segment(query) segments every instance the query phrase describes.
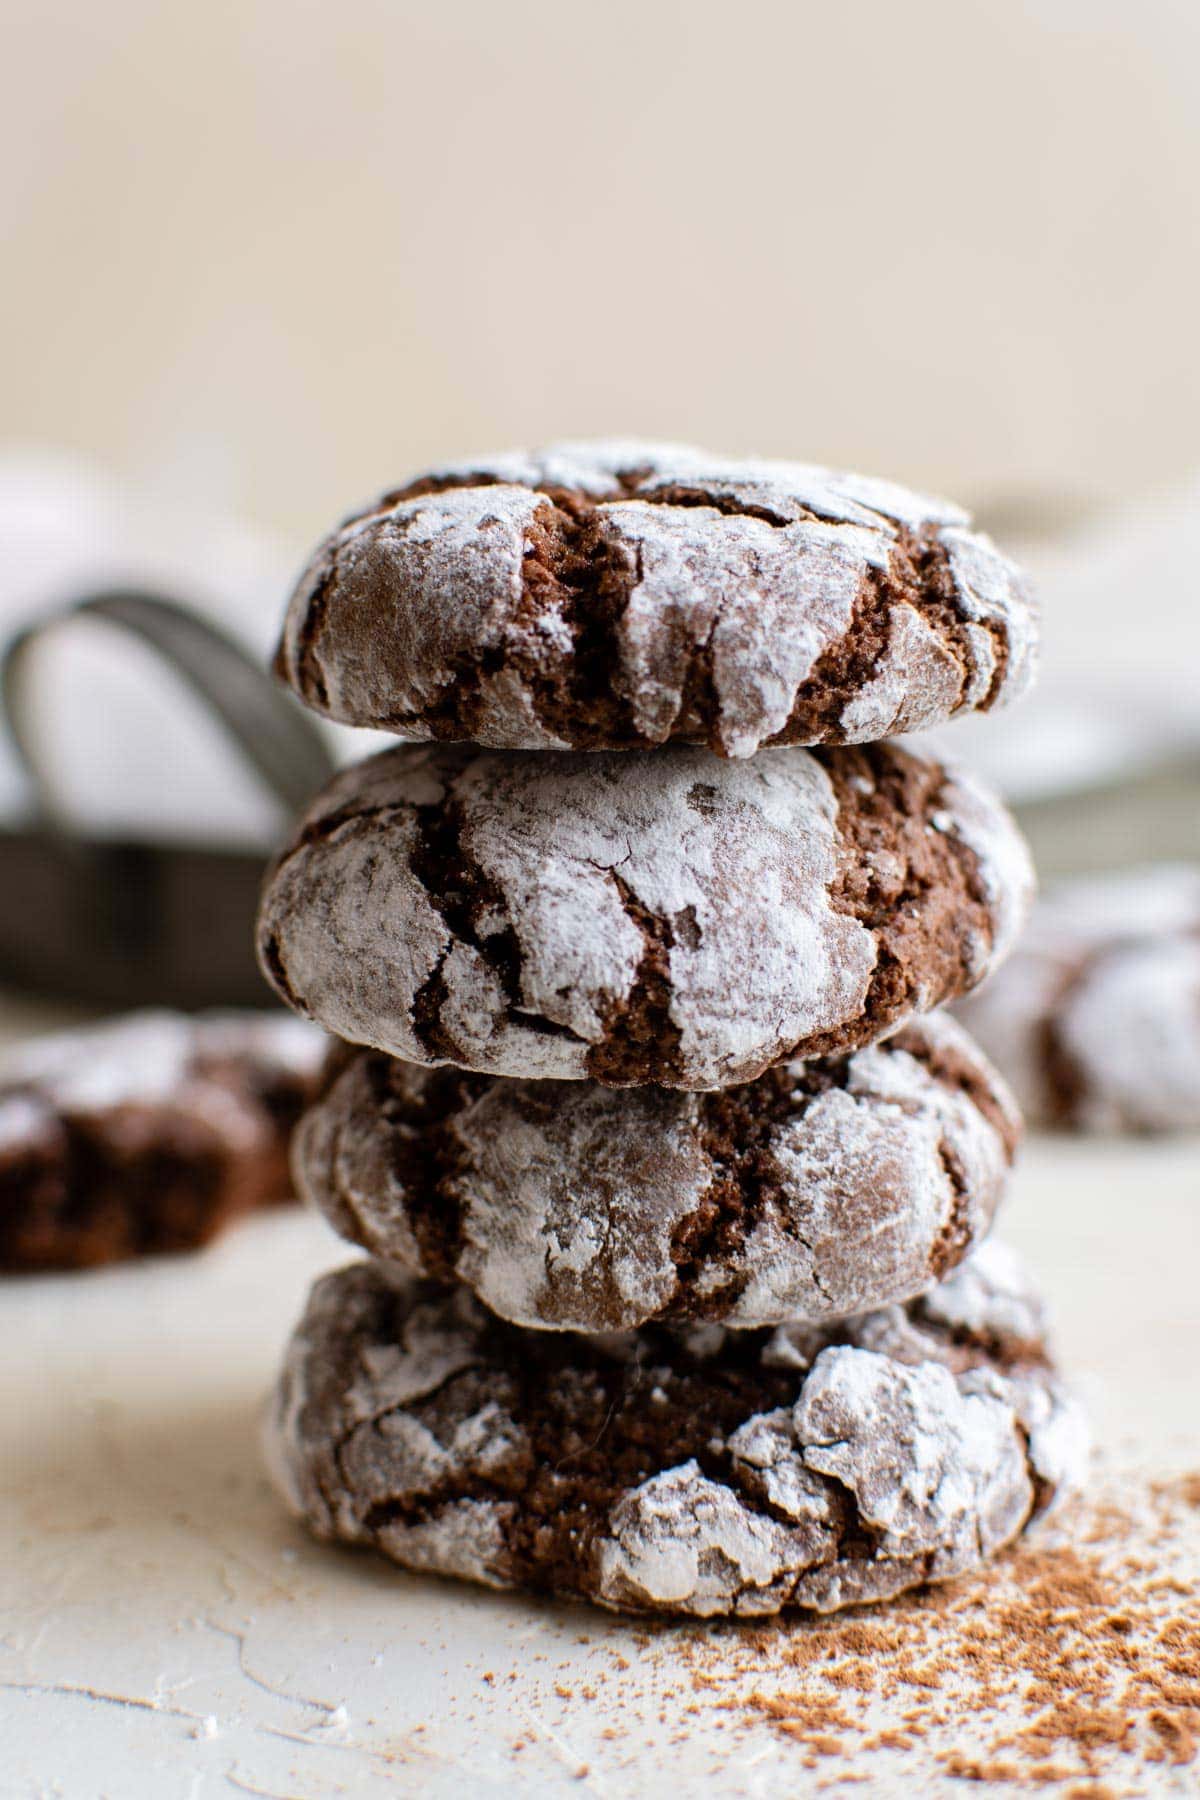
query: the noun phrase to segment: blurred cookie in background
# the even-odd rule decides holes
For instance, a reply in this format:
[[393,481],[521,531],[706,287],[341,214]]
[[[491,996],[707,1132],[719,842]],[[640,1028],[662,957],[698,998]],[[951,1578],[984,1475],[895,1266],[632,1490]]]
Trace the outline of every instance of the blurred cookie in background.
[[1092,1133],[1161,1133],[1200,1129],[1200,865],[1166,862],[1062,882],[1040,900],[1020,945],[1002,969],[955,1011],[1010,1082],[1029,1123],[1042,1127]]
[[148,1011],[23,1043],[0,1062],[0,1269],[13,1273],[89,1267],[138,1256],[195,1249],[250,1209],[292,1198],[287,1148],[293,1124],[320,1089],[330,1041],[319,1028],[288,1016],[247,1012],[201,1015]]

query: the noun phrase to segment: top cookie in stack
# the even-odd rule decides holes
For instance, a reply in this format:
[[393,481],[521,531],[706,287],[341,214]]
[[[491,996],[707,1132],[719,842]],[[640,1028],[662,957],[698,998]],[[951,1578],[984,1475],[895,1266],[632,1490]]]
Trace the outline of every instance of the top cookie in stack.
[[1013,699],[1032,678],[1036,615],[1019,575],[955,508],[883,483],[787,463],[729,462],[671,446],[571,445],[436,471],[381,499],[323,542],[292,595],[278,667],[304,701],[332,717],[414,739],[343,773],[316,799],[266,881],[259,956],[280,996],[360,1048],[300,1127],[293,1158],[300,1188],[378,1262],[329,1278],[296,1333],[270,1427],[271,1462],[284,1493],[320,1535],[374,1543],[403,1564],[655,1610],[769,1612],[784,1604],[843,1605],[961,1570],[1016,1533],[1064,1479],[1075,1426],[1037,1332],[993,1330],[991,1308],[969,1303],[976,1338],[923,1327],[992,1287],[982,1263],[962,1265],[990,1227],[1021,1127],[1011,1096],[963,1031],[931,1010],[975,987],[1013,945],[1033,889],[1027,851],[1001,803],[967,774],[884,738]]
[[304,702],[332,718],[418,740],[441,739],[520,749],[652,749],[671,741],[706,746],[724,756],[748,757],[769,744],[870,743],[1014,700],[1032,680],[1037,633],[1031,598],[1018,571],[953,506],[881,481],[794,463],[721,459],[683,447],[633,443],[563,445],[446,467],[417,478],[346,521],[318,547],[291,599],[277,667]]

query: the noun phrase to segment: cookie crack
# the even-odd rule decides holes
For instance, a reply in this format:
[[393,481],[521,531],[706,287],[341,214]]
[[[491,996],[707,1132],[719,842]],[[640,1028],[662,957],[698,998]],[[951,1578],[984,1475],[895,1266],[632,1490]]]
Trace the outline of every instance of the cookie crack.
[[260,959],[265,973],[281,999],[295,1012],[301,1016],[311,1018],[311,1012],[290,981],[282,951],[279,933],[272,929],[260,944]]
[[[909,585],[912,590],[908,603],[917,607],[928,622],[938,629],[964,670],[964,689],[975,661],[971,647],[969,627],[983,627],[993,646],[993,669],[987,691],[975,708],[982,713],[992,709],[1006,682],[1010,657],[1009,635],[1002,621],[992,617],[974,620],[964,614],[960,587],[952,568],[949,550],[937,529],[901,530],[900,539],[901,554],[910,562],[915,573]],[[964,698],[960,689],[959,706]]]
[[[596,1210],[588,1213],[586,1223],[597,1234],[585,1269],[577,1273],[582,1291],[589,1296],[587,1304],[593,1316],[600,1308],[609,1318],[622,1316],[626,1302],[614,1264],[616,1252],[622,1241],[621,1203],[605,1198]],[[540,1269],[542,1285],[540,1300],[546,1311],[542,1314],[545,1324],[562,1323],[558,1304],[562,1278],[556,1267],[555,1222],[548,1216]]]
[[703,486],[684,483],[674,483],[626,496],[645,504],[691,509],[712,510],[725,516],[742,517],[759,521],[777,529],[784,529],[801,522],[822,520],[822,514],[808,507],[798,507],[789,514],[780,513],[765,505],[741,499],[727,492],[707,489]]
[[[640,545],[631,550],[607,534],[602,509],[585,495],[549,486],[538,490],[546,499],[527,524],[521,595],[505,656],[520,677],[541,726],[579,748],[618,744],[631,748],[643,747],[650,742],[635,726],[632,707],[613,682],[621,661],[618,630],[632,594],[645,578]],[[545,663],[530,653],[529,644],[540,622],[553,615],[560,618],[571,638],[571,652]]]
[[[460,1180],[466,1156],[452,1126],[487,1087],[487,1079],[458,1069],[437,1069],[410,1086],[402,1066],[381,1055],[367,1062],[366,1077],[373,1105],[386,1128],[389,1167],[403,1197],[404,1214],[420,1252],[420,1272],[433,1279],[447,1282],[458,1281],[458,1263],[463,1250],[465,1210]],[[382,1242],[362,1224],[356,1207],[344,1196],[358,1227],[354,1238],[373,1254],[388,1256],[387,1219]]]
[[627,1086],[653,1082],[661,1084],[663,1077],[680,1074],[682,1031],[671,1015],[673,992],[669,956],[677,941],[672,918],[654,913],[640,901],[632,887],[614,866],[607,872],[627,917],[641,935],[644,949],[628,993],[607,1002],[602,1013],[602,1039],[590,1046],[585,1061],[586,1075],[606,1086]]
[[452,942],[442,947],[432,970],[414,993],[411,1005],[412,1028],[422,1048],[431,1058],[450,1061],[458,1060],[462,1053],[456,1038],[444,1025],[442,1016],[449,997],[449,991],[445,976],[445,965],[454,946]]
[[519,1494],[471,1471],[456,1479],[447,1478],[423,1494],[397,1495],[373,1501],[360,1516],[360,1527],[373,1537],[398,1524],[413,1528],[434,1521],[445,1508],[464,1500],[487,1504],[512,1506]]
[[882,1554],[883,1529],[868,1522],[863,1514],[857,1493],[849,1483],[830,1471],[811,1468],[807,1461],[807,1451],[814,1449],[825,1450],[844,1446],[844,1440],[830,1440],[819,1443],[799,1445],[801,1463],[809,1473],[816,1476],[825,1486],[838,1515],[834,1525],[835,1547],[833,1554],[822,1566],[827,1567],[844,1561],[872,1563],[892,1559]]
[[[575,749],[603,746],[643,747],[650,742],[634,725],[632,707],[612,682],[621,660],[617,629],[634,590],[644,578],[640,549],[630,550],[607,533],[602,508],[584,494],[548,485],[535,490],[544,500],[525,525],[519,597],[500,644],[482,645],[454,660],[438,701],[379,720],[396,731],[419,723],[423,734],[442,740],[480,737],[487,722],[486,680],[502,670],[516,676],[540,726]],[[471,483],[451,482],[419,483],[379,504],[373,518],[403,500]],[[569,635],[570,649],[554,641],[559,629]]]
[[370,827],[369,836],[381,832],[392,819],[405,820],[411,809],[405,802],[384,802],[374,805],[351,803],[304,821],[285,850],[275,861],[269,879],[273,880],[301,853],[313,847],[326,843],[346,828]]
[[[475,1353],[465,1362],[457,1363],[437,1381],[423,1391],[418,1400],[393,1401],[373,1409],[367,1415],[346,1418],[340,1428],[332,1431],[329,1443],[329,1454],[338,1475],[343,1499],[354,1493],[355,1484],[344,1463],[345,1453],[352,1439],[365,1429],[376,1430],[387,1418],[399,1416],[417,1417],[421,1408],[426,1408],[445,1394],[446,1390],[477,1371],[482,1360],[482,1353]],[[363,1343],[371,1345],[404,1345],[404,1333],[395,1329],[394,1296],[389,1293],[376,1293],[368,1317],[359,1321]],[[353,1333],[341,1348],[353,1351]],[[331,1366],[338,1359],[331,1357]]]
[[808,1059],[853,1050],[884,1035],[892,1024],[971,988],[976,978],[979,941],[991,945],[994,923],[978,856],[955,832],[938,825],[946,805],[947,774],[942,768],[885,743],[834,749],[819,745],[810,752],[822,765],[834,791],[841,848],[838,871],[829,891],[830,906],[868,929],[875,939],[876,961],[859,1018],[849,1026],[805,1036],[789,1049],[789,1056]]
[[1055,1483],[1047,1478],[1038,1470],[1033,1455],[1030,1431],[1020,1418],[1014,1415],[1014,1426],[1020,1441],[1027,1474],[1032,1492],[1032,1502],[1021,1529],[1032,1519],[1036,1518],[1050,1506],[1057,1492]]
[[414,733],[442,741],[462,741],[477,737],[485,721],[486,707],[483,691],[486,680],[507,666],[509,655],[502,645],[477,646],[471,652],[447,659],[447,679],[441,684],[440,697],[415,708],[379,712],[377,728],[403,736]]
[[[743,1264],[748,1240],[770,1210],[787,1215],[784,1187],[772,1151],[772,1140],[779,1125],[800,1122],[819,1095],[849,1083],[848,1057],[819,1065],[774,1067],[762,1074],[749,1090],[737,1087],[699,1095],[698,1135],[713,1174],[696,1207],[676,1224],[668,1247],[676,1277],[662,1316],[722,1317],[749,1283],[750,1270],[733,1267],[727,1280],[701,1296],[695,1290],[705,1271],[716,1263]],[[814,1257],[813,1246],[788,1215],[788,1232]],[[812,1282],[829,1304],[833,1300],[813,1261]]]
[[[952,712],[963,705],[976,659],[948,553],[936,527],[899,528],[885,569],[868,568],[860,587],[849,624],[840,638],[824,650],[803,682],[796,688],[787,722],[768,742],[778,744],[812,741],[843,743],[846,735],[840,719],[847,705],[874,680],[887,657],[896,612],[907,605],[932,627],[960,669],[958,692]],[[996,621],[983,621],[994,642],[994,668],[990,688],[977,710],[987,711],[1003,687],[1008,661],[1008,636]]]
[[1002,1104],[993,1085],[978,1064],[974,1063],[953,1043],[932,1039],[919,1028],[901,1027],[880,1047],[902,1052],[917,1062],[938,1085],[951,1094],[962,1096],[984,1119],[1000,1140],[1007,1162],[1011,1165],[1023,1136],[1022,1124],[1016,1113]]
[[943,1135],[938,1141],[937,1154],[950,1186],[951,1202],[950,1213],[934,1241],[929,1254],[929,1267],[935,1279],[939,1282],[962,1261],[970,1248],[974,1237],[970,1187],[961,1159]]
[[[612,487],[585,491],[542,480],[515,480],[493,472],[469,469],[424,476],[387,494],[364,512],[353,517],[352,524],[378,516],[407,501],[463,488],[501,486],[515,487],[592,508],[632,501],[652,506],[707,508],[727,515],[757,519],[779,530],[804,521],[847,525],[846,512],[797,503],[784,513],[765,504],[741,498],[724,487],[679,481],[647,486],[657,473],[651,465],[643,465],[614,471]],[[860,501],[853,505],[878,523],[874,528],[892,537],[898,532],[896,521]]]
[[335,538],[328,543],[324,555],[324,565],[310,589],[291,656],[289,657],[286,634],[280,641],[271,666],[277,678],[287,681],[289,676],[289,662],[294,662],[298,688],[319,710],[327,711],[329,703],[327,684],[316,651],[316,642],[321,633],[329,607],[332,590],[338,580],[340,540]]
[[472,948],[495,977],[507,1007],[524,1028],[542,1035],[583,1041],[569,1026],[545,1016],[526,1004],[522,990],[523,957],[519,937],[508,916],[507,898],[469,849],[470,822],[462,803],[452,797],[410,808],[417,825],[417,838],[408,860],[413,873],[451,935],[433,969],[415,995],[412,1008],[414,1028],[424,1048],[432,1055],[460,1061],[463,1051],[445,1025],[443,1015],[449,997],[444,968],[456,945]]
[[714,638],[727,610],[728,598],[723,595],[718,602],[705,635],[689,654],[682,693],[668,735],[702,735],[709,748],[719,755],[726,754],[719,728],[722,709],[714,678]]
[[[958,1352],[957,1356],[947,1354],[942,1359],[955,1375],[980,1367],[992,1367],[1005,1376],[1019,1370],[1051,1370],[1051,1361],[1047,1345],[1039,1338],[1024,1338],[1014,1332],[988,1325],[976,1326],[952,1322],[927,1312],[923,1296],[908,1302],[914,1321],[923,1335],[929,1337],[946,1352]],[[899,1360],[908,1360],[900,1348],[893,1352]]]
[[810,1241],[797,1232],[796,1236],[813,1259],[810,1271],[810,1275],[814,1285],[831,1308],[835,1305],[834,1295],[821,1276],[816,1261],[815,1252]]

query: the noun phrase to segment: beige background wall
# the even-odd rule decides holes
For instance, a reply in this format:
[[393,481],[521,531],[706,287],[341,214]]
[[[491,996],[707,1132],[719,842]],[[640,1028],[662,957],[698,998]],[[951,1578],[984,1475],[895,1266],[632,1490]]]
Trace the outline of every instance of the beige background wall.
[[0,438],[77,446],[149,485],[234,503],[302,537],[344,503],[432,455],[552,434],[636,430],[858,463],[974,495],[997,484],[1042,482],[1109,493],[1166,479],[1196,461],[1200,410],[1200,7],[1191,0],[931,0],[542,3],[538,0],[173,2],[5,0],[6,98],[0,110],[4,336],[0,357]]

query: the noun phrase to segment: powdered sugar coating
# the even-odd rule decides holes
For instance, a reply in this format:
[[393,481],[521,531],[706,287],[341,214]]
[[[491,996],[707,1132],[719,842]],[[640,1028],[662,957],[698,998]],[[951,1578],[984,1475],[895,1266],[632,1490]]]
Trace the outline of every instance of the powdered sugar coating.
[[[1012,822],[994,797],[934,762],[882,745],[863,751],[768,750],[748,763],[721,763],[700,750],[670,749],[651,756],[490,753],[450,748],[393,750],[340,775],[316,801],[265,886],[259,924],[260,961],[282,997],[342,1037],[418,1063],[451,1063],[496,1074],[712,1089],[751,1079],[782,1058],[847,1049],[879,1037],[909,1011],[929,1009],[983,977],[1031,887],[1027,856]],[[874,981],[881,959],[897,966],[904,988],[880,996]],[[870,813],[870,849],[853,837],[859,815]]]
[[971,960],[980,970],[1000,967],[1011,955],[1031,912],[1037,885],[1027,845],[1019,831],[997,832],[995,791],[968,770],[955,763],[948,772],[945,813],[931,820],[937,830],[945,829],[974,854],[979,881],[988,904],[989,927],[986,941],[978,945]]
[[464,1082],[366,1054],[355,1059],[303,1122],[294,1141],[293,1168],[302,1191],[346,1237],[418,1274],[462,1279],[498,1315],[523,1326],[596,1332],[628,1330],[656,1318],[706,1318],[741,1327],[838,1317],[919,1294],[964,1256],[992,1222],[1019,1132],[1019,1118],[1000,1081],[951,1020],[935,1015],[840,1063],[787,1066],[712,1103],[708,1097],[650,1087],[617,1092],[591,1083],[526,1083],[497,1078]]
[[53,1132],[53,1113],[45,1102],[31,1093],[19,1092],[0,1093],[0,1153],[48,1141]]
[[[1009,1385],[989,1373],[983,1389],[955,1377],[935,1360],[907,1366],[852,1344],[823,1348],[807,1374],[794,1407],[752,1419],[728,1440],[735,1474],[752,1495],[787,1513],[786,1526],[702,1475],[695,1462],[644,1483],[613,1511],[611,1541],[600,1551],[600,1598],[613,1604],[685,1610],[705,1616],[730,1610],[745,1614],[772,1613],[785,1603],[826,1611],[893,1594],[922,1580],[946,1579],[976,1565],[1016,1536],[1032,1510],[1033,1490]],[[871,1564],[838,1555],[844,1517],[830,1502],[832,1484],[853,1494],[856,1524],[872,1537]]]
[[1200,1129],[1200,869],[1190,865],[1155,865],[1061,884],[1040,902],[1012,960],[961,1012],[1013,1084],[1031,1121],[1087,1132],[1162,1132]]
[[617,442],[564,444],[438,468],[352,517],[319,546],[291,596],[278,669],[309,704],[333,717],[415,738],[466,738],[496,747],[647,748],[667,741],[702,742],[728,756],[750,756],[767,743],[868,742],[1006,702],[1023,692],[1032,678],[1037,638],[1036,609],[1019,574],[954,506],[881,481],[794,462],[723,458],[679,445]]
[[290,1348],[267,1428],[270,1464],[287,1500],[319,1536],[372,1544],[403,1565],[590,1598],[614,1609],[712,1616],[769,1614],[791,1604],[829,1610],[967,1571],[1014,1537],[1060,1486],[1078,1479],[1084,1436],[1078,1411],[1056,1382],[1041,1344],[1006,1347],[1001,1330],[949,1330],[914,1302],[898,1313],[904,1329],[872,1313],[829,1329],[786,1369],[763,1356],[772,1338],[711,1330],[703,1344],[660,1331],[640,1334],[616,1361],[585,1337],[520,1333],[495,1320],[462,1290],[418,1283],[376,1264],[356,1264],[318,1282]]
[[923,1311],[928,1317],[952,1329],[958,1329],[981,1336],[997,1332],[1013,1343],[1035,1344],[1043,1339],[1047,1326],[1040,1297],[1031,1286],[1026,1270],[1011,1246],[991,1238],[971,1257],[923,1298]]

